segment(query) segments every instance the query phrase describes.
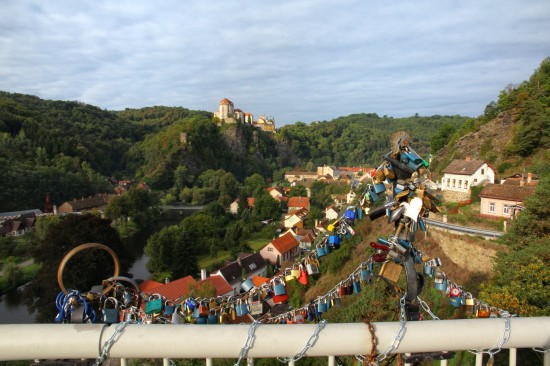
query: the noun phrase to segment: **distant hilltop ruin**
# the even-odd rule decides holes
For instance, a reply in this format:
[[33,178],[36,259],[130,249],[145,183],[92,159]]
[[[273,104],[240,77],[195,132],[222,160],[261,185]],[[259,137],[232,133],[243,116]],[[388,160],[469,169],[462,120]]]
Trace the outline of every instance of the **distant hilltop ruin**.
[[275,133],[275,122],[273,117],[267,117],[262,115],[255,121],[251,112],[244,112],[240,109],[235,109],[233,102],[226,98],[225,98],[220,101],[217,111],[214,114],[214,118],[217,119],[219,125],[226,123],[235,123],[239,122],[248,124],[258,128],[266,132]]

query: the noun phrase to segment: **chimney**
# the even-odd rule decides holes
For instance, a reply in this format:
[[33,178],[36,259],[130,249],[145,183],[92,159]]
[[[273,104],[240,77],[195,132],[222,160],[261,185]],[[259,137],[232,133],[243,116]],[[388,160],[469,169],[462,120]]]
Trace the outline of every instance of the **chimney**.
[[466,156],[465,161],[470,161],[471,159],[471,157],[470,156]]
[[527,183],[531,183],[532,181],[532,179],[533,173],[529,172],[527,175]]
[[205,280],[207,278],[207,274],[206,269],[201,269],[201,280]]
[[164,282],[166,284],[168,284],[170,281],[168,277],[165,277]]
[[57,215],[58,211],[57,213],[57,206],[55,205],[53,205],[53,211],[54,215]]

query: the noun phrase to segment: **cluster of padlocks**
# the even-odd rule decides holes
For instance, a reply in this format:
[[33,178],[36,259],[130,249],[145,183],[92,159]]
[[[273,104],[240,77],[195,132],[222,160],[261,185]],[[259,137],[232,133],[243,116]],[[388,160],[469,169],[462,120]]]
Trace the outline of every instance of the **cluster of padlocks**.
[[[176,324],[190,323],[199,324],[216,324],[231,323],[236,317],[248,315],[261,322],[294,324],[306,321],[319,321],[324,313],[334,306],[339,306],[343,296],[360,293],[362,286],[368,285],[374,277],[382,278],[397,291],[405,293],[408,320],[420,320],[419,295],[426,279],[433,279],[435,288],[445,293],[453,307],[464,306],[466,314],[481,317],[498,317],[502,311],[476,299],[457,284],[449,280],[440,268],[441,262],[438,258],[430,258],[413,246],[417,231],[426,232],[425,218],[431,212],[437,212],[437,195],[422,182],[421,177],[428,165],[410,146],[410,137],[401,132],[392,136],[392,151],[384,156],[384,161],[371,175],[371,182],[360,196],[358,203],[347,208],[341,217],[327,227],[328,235],[323,236],[308,253],[290,267],[282,270],[268,282],[256,287],[251,279],[245,279],[241,285],[241,293],[227,297],[203,298],[184,297],[173,301],[158,294],[143,293],[132,279],[115,276],[109,279],[99,288],[82,294],[74,290],[67,290],[60,284],[62,291],[56,300],[58,311],[57,322],[95,322],[114,323],[123,321],[147,324],[155,323]],[[380,237],[369,245],[375,250],[371,257],[328,292],[299,308],[274,316],[270,315],[269,309],[288,300],[286,284],[292,280],[306,286],[309,277],[319,277],[323,258],[341,247],[343,240],[355,234],[353,223],[367,215],[373,221],[384,216],[395,225],[395,230],[388,238]],[[406,273],[407,287],[404,291],[395,286],[403,269]],[[416,273],[415,265],[423,265],[422,273]]]

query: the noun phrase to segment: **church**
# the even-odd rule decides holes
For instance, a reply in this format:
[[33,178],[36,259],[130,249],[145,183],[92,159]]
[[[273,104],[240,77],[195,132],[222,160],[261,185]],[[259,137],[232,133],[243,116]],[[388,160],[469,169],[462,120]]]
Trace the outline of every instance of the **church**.
[[260,116],[255,122],[252,113],[248,112],[243,112],[241,109],[235,108],[233,102],[226,98],[224,98],[219,102],[218,110],[214,113],[214,117],[219,119],[221,123],[235,123],[239,122],[251,125],[260,129],[266,132],[275,133],[275,122],[273,117]]

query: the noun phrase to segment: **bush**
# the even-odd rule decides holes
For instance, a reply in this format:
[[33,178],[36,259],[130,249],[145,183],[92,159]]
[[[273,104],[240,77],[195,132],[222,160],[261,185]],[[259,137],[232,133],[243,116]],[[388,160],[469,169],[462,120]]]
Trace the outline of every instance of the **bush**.
[[505,171],[509,169],[513,166],[512,163],[508,162],[503,162],[497,166],[497,172],[501,174],[505,172]]

